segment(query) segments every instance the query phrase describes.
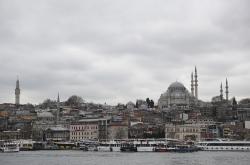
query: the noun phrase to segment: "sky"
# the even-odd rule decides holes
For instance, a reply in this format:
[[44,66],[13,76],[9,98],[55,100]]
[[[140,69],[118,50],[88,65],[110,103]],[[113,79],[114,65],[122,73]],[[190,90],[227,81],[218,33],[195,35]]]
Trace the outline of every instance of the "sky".
[[59,91],[62,102],[72,95],[80,95],[86,102],[103,103],[114,105],[148,97],[157,102],[161,94],[166,91],[171,82],[180,81],[190,92],[190,76],[196,65],[198,70],[199,90],[199,98],[204,101],[210,101],[213,96],[219,95],[220,83],[225,87],[225,79],[228,78],[230,98],[234,96],[239,100],[250,96],[250,17],[250,0],[137,0],[21,0],[0,0],[0,103],[14,103],[15,80],[19,77],[21,90],[21,104],[28,103],[38,104],[47,98],[56,99]]

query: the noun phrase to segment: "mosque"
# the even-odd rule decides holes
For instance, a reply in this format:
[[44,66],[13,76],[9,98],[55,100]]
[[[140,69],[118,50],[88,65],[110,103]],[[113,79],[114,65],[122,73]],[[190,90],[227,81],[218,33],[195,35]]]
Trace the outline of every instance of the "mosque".
[[[195,74],[191,73],[191,94],[188,90],[182,83],[178,82],[174,82],[168,87],[167,91],[162,94],[161,95],[158,101],[158,106],[159,110],[170,109],[172,109],[189,110],[191,106],[196,105],[197,105],[202,102],[198,97],[198,78],[197,69],[195,66]],[[221,83],[220,91],[220,95],[213,98],[212,97],[212,102],[224,101],[223,92],[223,88]],[[228,94],[229,96],[229,91],[228,82],[226,78],[226,85],[225,90],[226,96],[225,100],[228,101],[229,99]]]
[[166,92],[162,94],[161,95],[158,101],[158,108],[161,110],[165,109],[169,109],[173,107],[176,107],[180,109],[186,109],[190,108],[190,105],[197,103],[198,99],[198,79],[197,70],[195,66],[195,72],[194,76],[192,72],[191,77],[191,94],[187,89],[182,83],[178,82],[177,81],[172,83],[168,88]]

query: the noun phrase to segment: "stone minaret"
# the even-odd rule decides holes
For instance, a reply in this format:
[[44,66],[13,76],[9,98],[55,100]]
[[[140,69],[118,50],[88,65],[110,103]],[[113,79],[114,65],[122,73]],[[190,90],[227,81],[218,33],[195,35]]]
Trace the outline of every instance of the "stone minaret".
[[191,93],[193,97],[194,95],[194,78],[193,80],[194,76],[193,78],[193,71],[191,74]]
[[195,80],[194,83],[195,81],[194,87],[195,85],[195,96],[198,101],[198,80],[197,69],[195,66],[195,74],[194,78],[195,76]]
[[15,95],[15,104],[18,106],[20,103],[20,91],[19,80],[18,78],[16,82]]
[[56,119],[56,124],[58,124],[59,120],[60,106],[60,99],[59,94],[58,92],[57,102],[57,106]]
[[225,86],[226,90],[225,94],[226,92],[226,99],[228,102],[229,96],[229,90],[228,81],[226,77],[226,88]]
[[223,99],[223,89],[222,84],[221,82],[220,91],[220,98],[222,102]]

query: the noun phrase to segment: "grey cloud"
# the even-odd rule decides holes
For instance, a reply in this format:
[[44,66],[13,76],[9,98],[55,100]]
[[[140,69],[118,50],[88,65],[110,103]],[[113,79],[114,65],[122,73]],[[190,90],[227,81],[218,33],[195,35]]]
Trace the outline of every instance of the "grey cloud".
[[151,0],[123,1],[117,0],[95,1],[82,1],[78,0],[70,1],[33,1],[29,0],[19,1],[0,0],[0,72],[1,76],[0,87],[1,93],[0,102],[13,102],[13,92],[16,76],[19,75],[22,89],[22,102],[31,102],[38,103],[49,97],[54,98],[59,90],[63,100],[73,94],[78,94],[86,100],[102,103],[106,102],[111,104],[149,97],[157,101],[161,93],[166,90],[169,84],[176,80],[183,82],[186,87],[190,87],[190,75],[196,64],[198,68],[200,88],[200,97],[204,100],[209,100],[218,93],[219,84],[228,77],[230,84],[231,96],[236,96],[240,98],[247,97],[250,91],[247,87],[247,83],[250,79],[249,64],[250,22],[249,1],[245,0],[200,1],[196,0],[187,1],[183,0],[172,1],[158,0]]

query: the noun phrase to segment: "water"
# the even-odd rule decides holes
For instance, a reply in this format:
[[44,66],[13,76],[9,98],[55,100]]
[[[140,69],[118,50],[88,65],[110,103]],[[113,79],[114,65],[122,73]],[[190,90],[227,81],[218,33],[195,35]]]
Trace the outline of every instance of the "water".
[[72,151],[25,151],[27,152],[9,153],[0,153],[0,165],[250,165],[250,152],[206,152],[184,153],[131,153],[109,152],[94,152]]

